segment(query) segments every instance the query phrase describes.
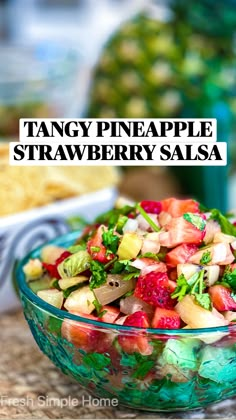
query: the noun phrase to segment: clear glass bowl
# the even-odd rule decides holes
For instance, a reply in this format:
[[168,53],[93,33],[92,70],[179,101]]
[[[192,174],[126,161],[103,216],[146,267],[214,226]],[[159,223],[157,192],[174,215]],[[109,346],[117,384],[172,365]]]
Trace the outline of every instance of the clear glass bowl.
[[70,48],[42,43],[37,45],[24,45],[0,44],[0,62],[5,64],[0,69],[0,136],[1,140],[10,140],[18,137],[19,118],[76,117],[76,108],[78,108],[78,97],[76,86],[78,75],[79,54]]
[[[120,404],[136,409],[156,411],[171,411],[196,409],[236,395],[236,327],[226,327],[192,330],[160,330],[154,329],[144,330],[120,325],[108,324],[79,317],[57,309],[43,301],[34,294],[27,285],[22,268],[29,259],[40,257],[40,247],[25,257],[18,265],[17,272],[17,280],[25,315],[33,335],[40,349],[64,373],[75,379],[84,387],[97,397],[110,398],[117,398]],[[138,340],[145,340],[145,345],[149,347],[149,355],[142,355],[138,353],[128,353],[121,350],[119,339]],[[50,242],[60,246],[67,247],[74,243],[80,232],[73,232]]]

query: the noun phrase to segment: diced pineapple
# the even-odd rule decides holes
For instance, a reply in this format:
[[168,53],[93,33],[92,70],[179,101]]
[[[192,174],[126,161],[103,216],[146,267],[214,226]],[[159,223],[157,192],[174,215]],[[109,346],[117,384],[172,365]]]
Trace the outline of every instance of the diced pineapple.
[[125,197],[121,196],[119,196],[116,201],[115,204],[115,208],[119,209],[120,208],[124,207],[125,206],[131,206],[131,207],[135,205],[135,202]]
[[85,283],[83,282],[88,281],[88,277],[84,276],[80,275],[82,276],[73,277],[69,278],[60,279],[58,283],[59,283],[60,288],[63,290],[65,290],[78,284]]
[[123,260],[136,258],[140,251],[142,246],[142,242],[143,242],[140,236],[134,232],[128,232],[123,235],[123,236],[117,252],[118,255],[120,260]]
[[217,232],[214,236],[213,243],[229,243],[229,244],[235,241],[235,237],[234,236],[225,234],[220,231],[221,232]]
[[227,311],[223,312],[223,314],[226,320],[230,322],[236,322],[236,312],[232,311]]
[[67,299],[66,300],[64,305],[66,309],[70,312],[72,311],[76,311],[85,314],[90,314],[95,308],[93,302],[95,299],[94,293],[90,290],[89,286],[85,286],[71,293]]
[[44,247],[43,246],[41,253],[41,257],[42,261],[48,264],[54,264],[55,262],[61,255],[67,249],[53,245],[48,245]]
[[51,289],[47,290],[44,290],[38,291],[37,296],[41,298],[43,300],[51,305],[56,307],[59,309],[61,309],[63,302],[63,292],[60,291],[56,289]]
[[27,281],[31,280],[38,279],[43,275],[43,267],[42,262],[38,259],[30,259],[28,263],[23,267],[23,270],[26,276]]
[[195,273],[201,270],[201,267],[198,265],[187,263],[183,264],[178,264],[177,267],[177,273],[178,277],[182,274],[184,275],[187,280],[191,278]]
[[195,304],[194,296],[186,295],[175,307],[176,312],[180,315],[181,319],[189,326],[192,328],[207,328],[221,326],[229,325],[229,321],[225,320],[224,316],[215,309],[211,311],[205,309],[196,303]]

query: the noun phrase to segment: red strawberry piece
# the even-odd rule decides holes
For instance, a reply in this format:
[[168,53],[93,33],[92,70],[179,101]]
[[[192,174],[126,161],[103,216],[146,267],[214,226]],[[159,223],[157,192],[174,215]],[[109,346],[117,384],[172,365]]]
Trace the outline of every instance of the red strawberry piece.
[[110,323],[114,323],[118,317],[120,313],[119,309],[113,306],[107,305],[106,305],[102,307],[101,312],[105,312],[103,316],[99,319],[103,322]]
[[154,214],[159,214],[161,212],[162,208],[161,203],[157,201],[142,201],[140,204],[140,205],[147,213]]
[[160,308],[156,308],[152,322],[152,326],[153,328],[166,329],[176,329],[180,328],[181,320],[179,315],[176,311],[167,309]]
[[90,240],[87,243],[87,250],[90,255],[91,255],[92,259],[98,261],[102,263],[106,263],[113,259],[114,258],[114,254],[107,253],[107,248],[103,245],[102,240],[102,235],[104,231],[106,228],[105,226],[101,225],[97,230]]
[[43,263],[44,268],[46,269],[52,278],[60,279],[61,278],[60,274],[59,274],[57,269],[58,265],[62,262],[68,257],[72,254],[68,251],[64,251],[61,255],[56,261],[55,264],[51,264]]
[[169,280],[166,273],[155,272],[151,272],[143,276],[139,276],[135,289],[134,295],[138,298],[154,306],[171,309],[176,304],[175,300],[171,298],[171,292],[169,284]]
[[199,203],[194,200],[190,199],[181,200],[179,199],[174,198],[170,198],[161,201],[162,210],[167,212],[173,217],[178,217],[188,212],[195,213],[199,213]]
[[232,290],[228,288],[221,285],[212,285],[208,290],[209,293],[212,301],[213,306],[219,311],[221,311],[236,310],[236,303],[232,297],[231,295],[232,291]]
[[170,266],[175,267],[179,264],[186,263],[192,255],[193,255],[197,252],[198,248],[196,245],[192,244],[183,244],[178,246],[166,254],[166,263]]
[[[95,351],[99,353],[103,353],[109,351],[111,347],[113,339],[112,334],[103,332],[97,329],[91,324],[87,324],[83,322],[78,321],[74,321],[65,319],[62,324],[61,335],[70,342],[76,347],[85,351],[90,352]],[[101,321],[101,319],[95,316],[81,313],[77,312],[71,312],[75,315],[95,321]]]
[[[130,354],[137,352],[141,353],[143,355],[150,355],[153,349],[151,345],[149,344],[148,339],[144,332],[142,330],[139,332],[133,332],[133,334],[128,333],[122,333],[118,338],[119,345],[121,346],[122,350]],[[149,328],[150,324],[147,314],[143,311],[137,311],[127,317],[123,325],[134,327],[142,328],[144,329]]]
[[182,217],[173,217],[170,223],[165,226],[166,232],[162,232],[159,236],[159,240],[161,245],[166,247],[171,248],[175,247],[181,244],[194,244],[198,245],[203,241],[205,234],[205,229],[201,230],[196,227],[190,222],[186,220]]

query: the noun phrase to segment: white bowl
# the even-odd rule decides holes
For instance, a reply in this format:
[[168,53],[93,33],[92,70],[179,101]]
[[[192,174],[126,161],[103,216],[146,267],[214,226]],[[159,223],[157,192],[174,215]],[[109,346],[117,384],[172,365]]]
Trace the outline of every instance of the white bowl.
[[113,205],[117,196],[117,192],[115,188],[107,188],[96,192],[84,195],[80,197],[61,201],[39,208],[9,216],[0,218],[0,312],[8,311],[16,308],[20,306],[14,283],[14,268],[18,261],[34,248],[58,236],[68,232],[72,229],[66,219],[72,216],[80,216],[88,221],[93,221],[97,215],[110,209]]

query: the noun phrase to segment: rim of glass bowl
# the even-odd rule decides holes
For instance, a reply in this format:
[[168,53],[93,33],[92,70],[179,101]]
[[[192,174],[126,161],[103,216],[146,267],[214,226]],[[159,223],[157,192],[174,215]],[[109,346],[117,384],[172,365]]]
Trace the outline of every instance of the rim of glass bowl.
[[[31,290],[26,281],[25,275],[22,268],[27,263],[29,259],[38,257],[39,251],[46,245],[53,244],[58,246],[62,246],[66,248],[74,243],[81,233],[81,231],[74,231],[53,239],[45,243],[34,249],[18,262],[16,269],[16,279],[20,290],[25,297],[33,304],[39,308],[62,320],[65,319],[76,321],[102,328],[105,330],[128,332],[140,332],[143,328],[126,326],[117,324],[105,323],[101,321],[97,321],[72,314],[61,309],[59,309],[49,304],[40,298]],[[172,329],[168,330],[149,328],[144,330],[149,334],[156,334],[165,336],[182,335],[190,335],[216,333],[228,333],[236,330],[236,326],[221,326],[217,327],[204,328],[192,329]]]

